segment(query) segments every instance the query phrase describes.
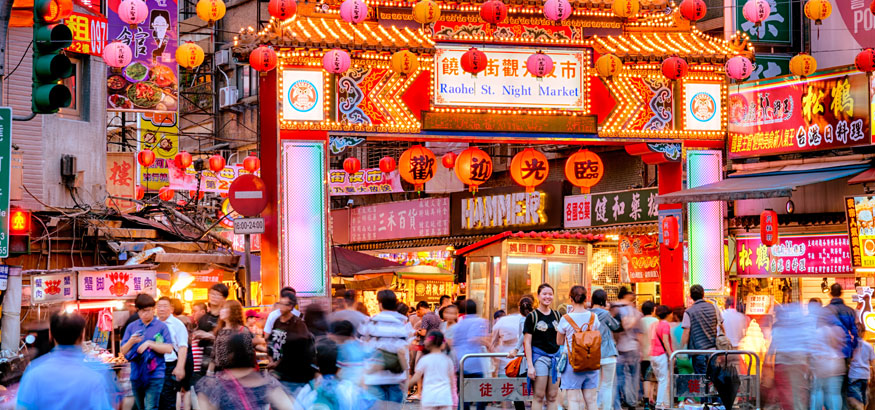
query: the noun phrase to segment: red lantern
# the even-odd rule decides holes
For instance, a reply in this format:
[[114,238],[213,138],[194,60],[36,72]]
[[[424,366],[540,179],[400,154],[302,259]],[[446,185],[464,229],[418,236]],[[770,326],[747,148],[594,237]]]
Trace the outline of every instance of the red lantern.
[[349,174],[354,174],[358,172],[361,168],[361,164],[358,158],[351,157],[345,159],[343,163],[343,167],[345,171]]
[[678,220],[676,216],[666,216],[662,221],[661,227],[663,243],[669,250],[675,250],[679,244],[679,231]]
[[137,157],[139,164],[143,167],[148,167],[152,165],[155,161],[156,156],[154,152],[148,149],[139,152]]
[[164,201],[171,201],[175,194],[174,190],[170,189],[170,188],[165,186],[159,189],[159,198]]
[[501,0],[489,0],[481,5],[480,11],[480,15],[483,20],[490,24],[498,24],[507,18],[507,7]]
[[445,168],[450,169],[454,168],[457,156],[456,154],[452,152],[448,152],[442,156],[442,164]]
[[135,191],[135,196],[137,200],[141,200],[144,198],[145,194],[145,190],[143,186],[139,185],[137,185]]
[[209,169],[215,173],[221,172],[225,168],[226,162],[224,158],[220,155],[214,155],[209,158]]
[[767,209],[761,213],[760,222],[760,226],[761,242],[765,245],[770,247],[777,244],[779,240],[778,231],[778,217],[776,212],[771,209]]
[[269,46],[263,45],[258,47],[250,53],[249,60],[251,67],[260,73],[264,73],[273,70],[277,65],[277,55],[274,49]]
[[488,61],[486,54],[474,47],[471,47],[468,51],[464,53],[461,59],[461,66],[464,71],[470,73],[475,76],[486,69]]
[[399,161],[399,169],[401,177],[406,181],[414,185],[416,191],[421,191],[425,183],[434,177],[436,169],[436,158],[432,151],[420,145],[416,145],[403,152]]
[[705,16],[707,11],[707,7],[706,3],[702,0],[683,0],[680,5],[680,12],[682,17],[688,20],[693,21],[697,21],[701,19]]
[[387,157],[382,158],[379,162],[379,169],[384,173],[389,173],[393,172],[396,168],[396,163],[393,157]]
[[567,179],[574,185],[580,187],[582,193],[589,193],[591,187],[597,184],[602,178],[604,174],[604,167],[602,161],[598,155],[588,150],[581,150],[570,156],[567,161],[565,167],[565,174]]
[[514,156],[510,165],[510,171],[512,179],[518,184],[526,188],[526,192],[533,192],[535,187],[546,181],[549,171],[549,165],[546,156],[542,153],[531,148],[527,148]]
[[204,198],[205,194],[205,192],[203,191],[198,192],[197,190],[190,190],[189,193],[189,197],[193,199],[194,199],[195,195],[197,195],[197,200],[200,200]]
[[256,171],[260,168],[260,160],[254,155],[251,154],[245,158],[243,162],[243,168],[250,173],[254,173]]
[[875,15],[875,0],[873,0],[870,4],[869,9],[872,14]]
[[174,158],[174,163],[177,168],[183,169],[187,169],[192,163],[192,157],[189,153],[185,151],[180,151]]
[[[858,53],[855,59],[855,65],[858,70],[863,72],[870,73],[875,71],[875,49],[871,48],[868,48]],[[873,0],[873,4],[875,4],[875,0]]]
[[687,74],[688,70],[688,65],[686,61],[680,57],[674,56],[667,59],[663,61],[662,66],[662,72],[664,76],[672,80],[676,80],[682,78]]
[[475,147],[470,147],[461,152],[455,162],[455,172],[460,181],[469,186],[470,192],[476,192],[479,186],[487,181],[491,176],[493,168],[492,159],[487,153],[480,149]]
[[271,16],[278,19],[283,20],[287,19],[295,15],[296,11],[296,4],[295,0],[269,0],[268,11]]

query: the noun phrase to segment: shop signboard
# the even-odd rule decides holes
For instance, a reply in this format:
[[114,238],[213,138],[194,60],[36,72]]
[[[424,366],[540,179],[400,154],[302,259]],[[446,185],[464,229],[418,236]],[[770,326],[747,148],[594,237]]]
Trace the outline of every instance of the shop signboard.
[[657,235],[630,235],[632,236],[620,235],[618,243],[618,254],[621,266],[625,263],[630,282],[634,283],[649,282],[658,282],[660,278],[659,244]]
[[409,238],[439,236],[445,236],[449,234],[449,198],[429,198],[419,200],[383,203],[375,205],[352,208],[350,216],[350,242],[376,241]]
[[851,263],[852,267],[875,267],[875,216],[875,196],[858,196],[854,197],[845,197],[846,218],[848,226],[848,233],[850,241]]
[[[190,167],[184,170],[178,169],[173,161],[168,162],[169,185],[171,189],[187,192],[198,190],[198,180],[200,180],[200,191],[211,193],[228,193],[232,182],[239,176],[249,174],[241,164],[226,165],[224,169],[218,172],[214,172],[208,169],[199,172]],[[260,170],[255,172],[255,176],[260,176]]]
[[745,302],[745,314],[750,315],[764,315],[768,313],[771,305],[772,296],[768,295],[747,295]]
[[770,247],[763,244],[759,235],[740,235],[736,238],[737,266],[737,276],[742,277],[794,276],[832,276],[853,274],[848,236],[843,233],[832,233],[828,234],[781,234],[777,245]]
[[655,201],[658,193],[657,187],[644,189],[566,196],[564,200],[564,228],[571,228],[647,222],[653,222],[657,220],[658,206]]
[[154,296],[156,292],[156,272],[145,270],[108,270],[104,271],[80,271],[78,277],[78,291],[79,299],[134,299],[138,293],[146,293]]
[[176,57],[178,38],[178,1],[146,0],[148,14],[145,21],[133,27],[122,21],[118,13],[120,0],[109,0],[107,10],[108,31],[107,40],[112,41],[120,41],[130,46],[133,58],[127,66],[120,69],[107,67],[107,111],[156,112],[175,113],[178,107],[178,78]]
[[342,169],[333,169],[329,171],[329,195],[334,196],[375,194],[396,193],[404,192],[401,185],[399,172],[397,170],[387,173],[382,172],[379,168],[366,168],[351,175]]
[[449,281],[417,280],[415,280],[414,293],[416,300],[424,300],[430,303],[438,303],[441,296],[444,295],[450,295],[453,291],[453,283]]
[[529,383],[527,378],[504,378],[465,378],[464,383],[463,397],[465,402],[504,402],[530,400],[532,392],[529,388]]
[[[743,14],[743,8],[747,0],[734,0],[735,4],[735,14],[736,30],[748,34],[752,42],[758,43],[788,45],[792,44],[794,30],[792,30],[793,18],[791,10],[791,3],[786,1],[768,0],[771,12],[765,20],[758,24],[753,23],[747,20]],[[759,54],[756,59],[759,60]]]
[[465,191],[451,194],[451,234],[458,235],[494,233],[512,230],[540,230],[559,229],[562,225],[562,208],[563,182],[556,181],[543,183],[532,192],[525,192],[524,188],[516,186],[504,188],[482,189],[475,194]]
[[869,112],[870,108],[866,74],[844,68],[817,73],[806,79],[792,79],[784,78],[766,80],[746,86],[729,96],[729,154],[731,159],[844,148],[871,144]]
[[789,62],[792,56],[788,55],[782,55],[763,53],[757,53],[755,57],[754,69],[750,76],[746,81],[751,81],[787,75],[791,73],[789,69]]
[[33,304],[39,304],[56,302],[73,301],[77,299],[76,274],[72,272],[66,273],[39,275],[31,276],[31,300]]
[[11,167],[12,163],[11,159],[12,147],[11,137],[12,111],[11,107],[0,107],[0,258],[8,258],[9,229],[10,195],[12,186]]
[[179,141],[178,116],[174,114],[148,113],[137,114],[138,124],[138,149],[142,150],[149,149],[155,154],[155,162],[148,167],[139,166],[139,184],[148,190],[156,191],[169,184],[169,169],[174,157],[179,151]]
[[[678,222],[678,242],[682,244],[684,240],[683,233],[684,229],[683,218],[683,209],[662,209],[658,211],[657,226],[662,227],[662,223],[663,219],[670,216],[674,216]],[[664,243],[662,228],[658,230],[658,239],[659,243]]]
[[483,47],[479,49],[487,55],[487,68],[475,77],[461,69],[462,57],[469,46],[437,46],[434,61],[434,106],[468,106],[518,108],[553,108],[573,110],[586,110],[587,86],[589,79],[584,70],[589,64],[589,49],[555,49],[545,50],[554,61],[554,70],[542,78],[536,78],[525,68],[528,57],[542,49],[519,47],[510,48],[500,47]]
[[282,83],[282,120],[291,121],[321,121],[325,119],[324,81],[323,70],[293,69],[295,70],[284,70],[281,77]]
[[[106,189],[109,196],[132,199],[134,199],[136,182],[136,163],[133,152],[108,152],[106,155]],[[126,213],[137,209],[137,205],[133,202],[107,197],[105,203],[107,207],[116,209],[121,212]]]
[[71,16],[66,19],[65,23],[72,33],[72,44],[64,50],[76,53],[98,56],[102,56],[104,48],[107,42],[107,19],[102,16],[84,13],[73,12]]
[[508,242],[508,253],[517,256],[541,256],[545,255],[566,256],[586,256],[587,245],[578,244],[548,243],[535,243],[513,242]]

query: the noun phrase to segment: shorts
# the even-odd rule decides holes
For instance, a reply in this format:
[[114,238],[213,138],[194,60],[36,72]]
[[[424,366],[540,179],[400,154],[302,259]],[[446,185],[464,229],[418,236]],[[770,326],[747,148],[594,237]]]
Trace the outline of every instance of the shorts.
[[546,356],[540,356],[534,363],[535,372],[536,376],[550,376],[551,364],[551,358]]
[[643,360],[641,363],[641,369],[640,373],[642,381],[652,382],[656,382],[657,380],[652,368],[650,360]]
[[852,398],[856,400],[865,405],[867,404],[868,392],[868,385],[869,381],[865,379],[850,379],[848,383],[847,394],[848,398]]

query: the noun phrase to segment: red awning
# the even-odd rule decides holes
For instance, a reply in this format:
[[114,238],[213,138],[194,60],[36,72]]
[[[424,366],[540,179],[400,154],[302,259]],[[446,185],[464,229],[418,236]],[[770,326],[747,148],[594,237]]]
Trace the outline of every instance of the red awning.
[[856,176],[848,180],[848,184],[857,184],[864,183],[875,182],[875,168],[870,168]]
[[559,240],[575,240],[589,242],[599,241],[604,240],[605,235],[599,234],[585,234],[577,232],[562,231],[554,232],[517,232],[515,233],[507,231],[496,235],[463,248],[456,251],[456,256],[462,256],[475,250],[480,249],[489,245],[507,238]]
[[397,268],[403,266],[394,262],[367,254],[350,250],[340,247],[333,247],[330,261],[331,273],[336,276],[350,277],[359,272],[372,269],[393,268]]

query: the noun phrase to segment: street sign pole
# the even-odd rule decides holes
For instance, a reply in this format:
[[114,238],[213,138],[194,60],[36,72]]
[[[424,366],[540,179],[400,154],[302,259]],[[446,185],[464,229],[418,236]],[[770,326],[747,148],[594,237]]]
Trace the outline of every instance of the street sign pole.
[[251,234],[248,233],[244,235],[245,268],[245,300],[246,306],[252,306],[251,277]]
[[[258,177],[252,174],[246,174],[238,177],[232,182],[229,188],[229,201],[232,208],[239,214],[245,217],[254,217],[262,212],[267,207],[267,188],[265,183]],[[251,306],[251,233],[264,233],[264,220],[260,218],[237,218],[234,225],[235,234],[244,234],[245,269],[244,284],[246,306]]]
[[11,177],[11,132],[12,110],[10,107],[0,107],[0,258],[8,258],[9,231],[9,220]]

